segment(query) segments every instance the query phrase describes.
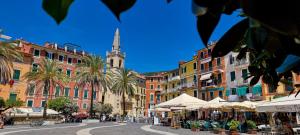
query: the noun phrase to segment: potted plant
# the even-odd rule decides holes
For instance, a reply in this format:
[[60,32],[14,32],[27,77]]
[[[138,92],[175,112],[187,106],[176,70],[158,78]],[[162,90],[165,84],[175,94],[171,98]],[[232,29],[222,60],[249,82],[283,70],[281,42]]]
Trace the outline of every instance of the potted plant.
[[248,129],[248,134],[257,134],[257,130],[256,123],[255,122],[251,120],[248,120],[246,121]]
[[196,121],[192,121],[194,122],[191,122],[191,131],[196,132],[198,132],[199,131],[200,123]]
[[228,124],[230,132],[228,133],[231,135],[239,135],[238,128],[238,127],[240,123],[240,122],[235,120],[231,120]]
[[211,123],[213,130],[211,131],[215,134],[219,134],[219,133],[221,129],[221,127],[219,123],[217,122],[213,122]]

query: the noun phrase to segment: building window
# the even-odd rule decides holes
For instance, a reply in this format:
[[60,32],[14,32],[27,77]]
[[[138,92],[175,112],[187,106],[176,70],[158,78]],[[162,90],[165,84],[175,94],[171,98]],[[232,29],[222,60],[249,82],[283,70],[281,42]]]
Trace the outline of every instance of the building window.
[[221,59],[219,58],[217,58],[217,66],[220,66],[221,64]]
[[233,95],[236,95],[236,88],[231,88],[232,93],[231,91],[232,96]]
[[219,91],[219,97],[223,98],[223,91]]
[[204,64],[201,64],[201,71],[205,70],[204,69]]
[[28,94],[29,96],[33,96],[35,91],[35,84],[29,84],[28,89]]
[[234,63],[234,58],[231,54],[229,57],[229,63],[232,64]]
[[210,61],[209,64],[209,71],[212,71],[212,61]]
[[175,83],[173,83],[172,86],[172,88],[175,88]]
[[165,96],[165,101],[168,101],[168,96]]
[[61,73],[62,73],[62,69],[60,68],[58,68],[58,72]]
[[70,88],[65,88],[65,94],[64,92],[65,97],[69,97],[69,94]]
[[64,61],[64,56],[63,55],[59,55],[59,61],[62,62]]
[[194,90],[194,97],[198,97],[198,91],[196,90]]
[[83,105],[83,109],[87,109],[87,104],[85,102]]
[[158,85],[157,88],[160,89],[160,85]]
[[123,67],[122,66],[122,60],[119,60],[119,68]]
[[93,91],[93,99],[95,100],[97,98],[97,94],[96,91]]
[[196,69],[197,69],[197,64],[195,63],[193,63],[193,68]]
[[211,49],[208,49],[208,55],[210,58],[211,54]]
[[84,90],[84,97],[82,98],[87,99],[88,99],[88,90]]
[[79,90],[78,87],[75,87],[74,90],[74,98],[78,98],[79,94]]
[[9,98],[10,101],[16,101],[17,97],[17,94],[14,93],[10,93]]
[[13,78],[13,80],[18,81],[19,81],[20,77],[20,70],[14,69]]
[[153,85],[150,85],[150,89],[154,90],[153,89]]
[[27,107],[33,107],[33,100],[27,100]]
[[242,76],[245,81],[245,77],[246,79],[248,75],[248,73],[247,69],[242,69]]
[[195,75],[194,74],[193,79],[194,83],[198,82],[197,81],[197,76]]
[[204,53],[202,51],[200,54],[200,58],[203,59],[204,57]]
[[218,84],[222,83],[222,73],[219,73],[217,79],[218,77]]
[[46,101],[43,100],[41,103],[41,107],[45,107]]
[[250,93],[249,87],[246,88],[246,93]]
[[153,102],[154,100],[154,95],[152,94],[150,94],[150,101]]
[[32,72],[37,72],[38,68],[38,64],[34,63],[32,66]]
[[110,59],[110,67],[113,67],[113,59]]
[[210,92],[210,99],[212,100],[214,97],[214,93],[212,92]]
[[77,61],[78,64],[81,64],[82,62],[79,58]]
[[157,102],[160,102],[160,94],[157,94],[156,99]]
[[44,88],[43,89],[43,96],[47,96],[49,94],[47,90]]
[[68,77],[71,77],[71,70],[69,69],[67,69],[66,73]]
[[205,100],[205,93],[202,93],[202,100]]
[[53,60],[54,56],[53,53],[49,52],[46,52],[46,58],[49,59]]
[[151,78],[150,81],[153,82],[153,78]]
[[72,64],[72,58],[68,58],[68,64]]
[[184,72],[185,74],[187,70],[185,66],[184,68]]
[[34,55],[35,57],[39,57],[40,55],[40,50],[34,50]]
[[233,72],[230,72],[231,77],[231,81],[235,81],[235,71],[231,71]]
[[55,91],[55,97],[59,97],[60,95],[60,86],[56,86]]

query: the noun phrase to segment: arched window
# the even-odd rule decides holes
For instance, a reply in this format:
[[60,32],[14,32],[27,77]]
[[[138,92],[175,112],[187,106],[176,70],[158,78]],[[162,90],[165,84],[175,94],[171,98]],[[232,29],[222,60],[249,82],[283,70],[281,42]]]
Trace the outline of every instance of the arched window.
[[113,59],[110,59],[110,67],[113,67]]
[[121,68],[122,64],[122,60],[119,60],[119,68]]

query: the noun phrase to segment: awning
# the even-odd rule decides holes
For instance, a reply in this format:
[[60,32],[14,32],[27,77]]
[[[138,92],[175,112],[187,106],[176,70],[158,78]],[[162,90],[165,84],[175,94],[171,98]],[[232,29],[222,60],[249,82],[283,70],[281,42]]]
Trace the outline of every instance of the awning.
[[255,95],[262,95],[262,89],[261,85],[255,85],[252,89],[252,94]]
[[226,96],[229,96],[230,94],[230,90],[228,88],[226,91]]
[[210,72],[209,74],[201,75],[200,80],[205,80],[210,79],[210,78],[212,74]]
[[212,82],[211,78],[210,80],[206,81],[207,83],[211,83]]
[[245,96],[247,93],[247,88],[249,87],[245,86],[243,87],[241,87],[237,88],[237,95],[240,96]]
[[209,91],[220,91],[224,90],[224,87],[218,87],[214,88],[208,88]]

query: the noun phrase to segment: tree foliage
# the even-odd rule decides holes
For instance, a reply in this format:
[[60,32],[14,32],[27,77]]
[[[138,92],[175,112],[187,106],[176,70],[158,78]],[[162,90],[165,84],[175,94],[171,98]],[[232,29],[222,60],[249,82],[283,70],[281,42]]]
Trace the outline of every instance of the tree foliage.
[[4,108],[5,106],[5,101],[1,96],[0,98],[0,108]]
[[104,114],[108,115],[112,113],[113,109],[113,106],[112,105],[108,103],[104,104],[100,103],[96,103],[98,104],[95,104],[94,110],[95,112],[99,112],[100,114]]
[[65,116],[69,116],[73,114],[72,113],[79,111],[77,110],[79,109],[77,105],[71,101],[68,97],[60,97],[49,101],[48,105],[50,109],[52,109],[59,112]]
[[18,98],[17,100],[12,100],[10,99],[6,100],[5,105],[7,107],[19,107],[23,106],[24,102],[25,101],[23,101]]
[[21,53],[19,51],[15,51],[18,49],[17,48],[16,44],[20,43],[17,41],[0,41],[0,81],[2,84],[6,84],[7,83],[12,79],[13,63],[15,60],[22,61],[23,61],[23,57]]

